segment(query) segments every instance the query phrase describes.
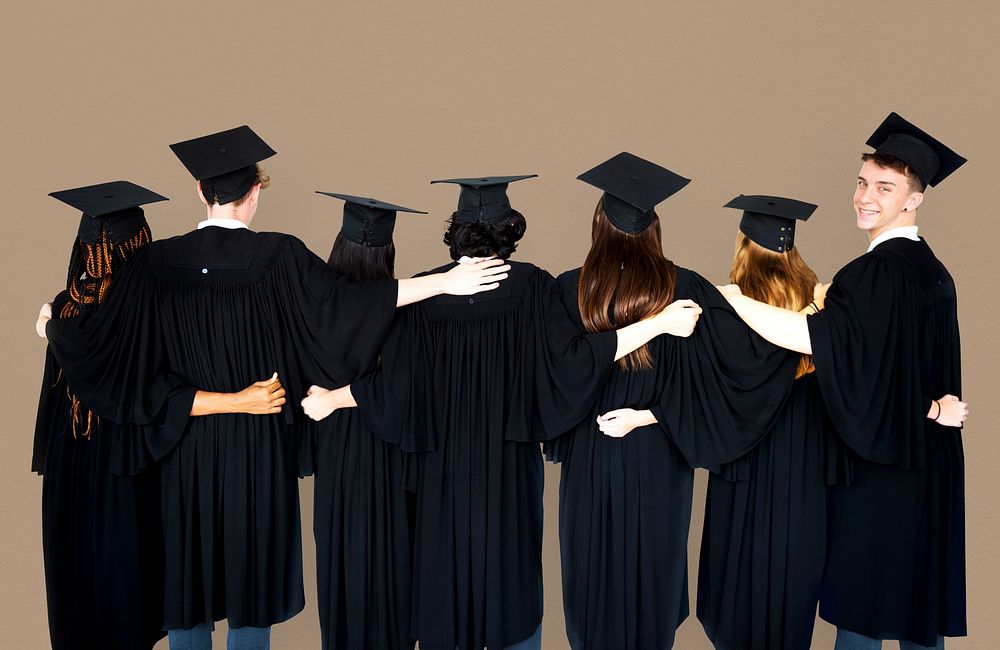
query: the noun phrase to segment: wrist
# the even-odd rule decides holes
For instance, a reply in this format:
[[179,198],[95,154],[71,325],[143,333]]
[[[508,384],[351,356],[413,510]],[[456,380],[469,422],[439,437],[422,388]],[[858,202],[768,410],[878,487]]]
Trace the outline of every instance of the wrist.
[[448,274],[451,271],[430,276],[433,280],[431,284],[431,289],[433,293],[433,296],[448,294],[451,287],[449,285],[449,278]]

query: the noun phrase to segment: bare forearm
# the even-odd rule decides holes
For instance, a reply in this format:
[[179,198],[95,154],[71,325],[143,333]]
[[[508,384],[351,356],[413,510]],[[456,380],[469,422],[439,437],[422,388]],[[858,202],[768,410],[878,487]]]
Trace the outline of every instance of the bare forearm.
[[222,393],[197,390],[189,416],[200,416],[238,412],[237,407],[234,402],[234,394],[230,393]]
[[444,293],[444,273],[437,273],[416,278],[402,279],[398,281],[397,308],[427,299]]
[[725,295],[729,302],[746,324],[768,341],[778,346],[804,354],[812,354],[811,342],[805,314],[765,304],[741,295]]
[[617,335],[617,346],[615,360],[619,360],[644,345],[653,338],[661,333],[661,328],[654,318],[649,318],[627,326],[620,328],[616,331]]

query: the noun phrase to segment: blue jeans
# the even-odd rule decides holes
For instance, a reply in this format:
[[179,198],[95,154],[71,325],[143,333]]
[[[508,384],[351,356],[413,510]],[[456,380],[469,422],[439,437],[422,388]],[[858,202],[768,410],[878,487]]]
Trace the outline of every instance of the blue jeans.
[[[212,646],[211,633],[215,626],[203,623],[190,630],[177,629],[167,630],[170,650],[211,650]],[[260,628],[245,627],[241,628],[230,628],[227,637],[227,650],[269,650],[269,643],[270,627]]]
[[[834,650],[880,650],[883,646],[883,641],[879,639],[875,639],[856,633],[838,627],[836,640]],[[907,641],[899,641],[900,650],[944,650],[944,637],[938,636],[935,646],[923,646]]]
[[512,645],[506,646],[504,650],[541,650],[541,623],[534,633],[528,638]]

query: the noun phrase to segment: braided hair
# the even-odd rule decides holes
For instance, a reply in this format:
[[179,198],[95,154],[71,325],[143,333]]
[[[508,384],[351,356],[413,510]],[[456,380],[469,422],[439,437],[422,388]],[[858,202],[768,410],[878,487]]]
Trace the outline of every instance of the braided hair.
[[[133,208],[101,217],[84,216],[71,253],[67,277],[67,289],[68,299],[59,312],[59,318],[75,318],[90,306],[102,303],[106,297],[116,271],[120,269],[128,259],[152,240],[151,232],[140,208]],[[99,418],[83,406],[67,385],[66,392],[71,404],[73,438],[81,437],[88,438]],[[63,379],[61,371],[57,383]]]

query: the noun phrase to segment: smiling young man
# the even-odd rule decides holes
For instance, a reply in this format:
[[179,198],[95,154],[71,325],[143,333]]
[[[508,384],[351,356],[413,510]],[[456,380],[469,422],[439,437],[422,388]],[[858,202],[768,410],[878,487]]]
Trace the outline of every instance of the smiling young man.
[[814,356],[816,372],[826,406],[845,451],[846,484],[832,487],[828,492],[829,540],[820,616],[838,627],[836,650],[880,649],[883,639],[899,639],[901,648],[944,648],[943,637],[966,635],[964,533],[964,457],[960,428],[968,410],[956,396],[961,393],[960,353],[954,281],[917,230],[916,219],[927,185],[935,186],[966,160],[893,112],[866,142],[876,150],[864,156],[854,196],[857,225],[869,235],[868,251],[836,273],[821,312],[807,316],[761,304],[726,288],[728,300],[752,328],[773,343]]

